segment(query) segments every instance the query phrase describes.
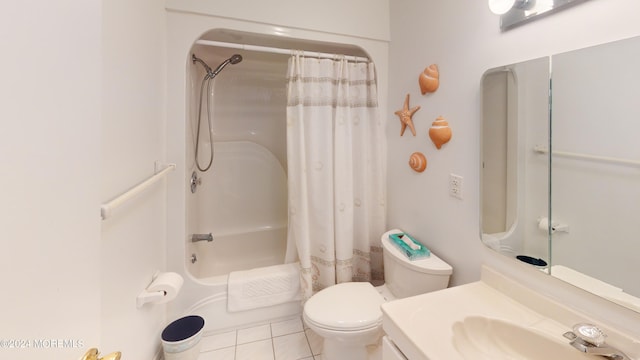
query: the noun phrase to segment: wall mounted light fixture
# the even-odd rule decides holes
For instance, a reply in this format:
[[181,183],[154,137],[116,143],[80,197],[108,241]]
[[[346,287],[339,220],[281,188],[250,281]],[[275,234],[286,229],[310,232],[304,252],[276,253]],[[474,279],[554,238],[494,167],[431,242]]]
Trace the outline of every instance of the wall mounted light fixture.
[[526,2],[530,0],[488,0],[488,5],[490,9],[494,14],[501,15],[506,13],[510,10],[515,6],[517,2]]
[[500,28],[504,31],[531,21],[544,15],[548,15],[573,5],[587,1],[588,0],[488,0],[488,4],[491,11],[495,14],[500,15]]

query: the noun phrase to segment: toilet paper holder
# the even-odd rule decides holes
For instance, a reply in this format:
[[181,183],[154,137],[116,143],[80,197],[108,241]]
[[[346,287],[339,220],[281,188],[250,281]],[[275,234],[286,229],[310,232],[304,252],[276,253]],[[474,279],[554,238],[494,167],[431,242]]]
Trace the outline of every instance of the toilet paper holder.
[[[560,232],[570,233],[569,232],[569,226],[570,225],[557,222],[552,222],[551,225],[551,233]],[[543,231],[548,232],[549,230],[549,221],[547,217],[539,217],[537,220],[538,228]]]
[[147,291],[145,288],[136,298],[136,305],[138,309],[142,307],[144,304],[153,302],[157,302],[161,300],[166,296],[166,292],[164,291]]
[[158,304],[165,303],[175,298],[183,283],[183,279],[178,273],[161,273],[158,271],[153,275],[151,283],[136,297],[136,305],[138,309],[142,308],[146,303],[154,303]]

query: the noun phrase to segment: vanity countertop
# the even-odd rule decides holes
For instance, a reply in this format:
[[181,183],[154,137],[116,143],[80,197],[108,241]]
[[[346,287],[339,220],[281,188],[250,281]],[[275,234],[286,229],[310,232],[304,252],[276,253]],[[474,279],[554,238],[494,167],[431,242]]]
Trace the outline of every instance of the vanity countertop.
[[[382,305],[383,319],[383,329],[409,360],[465,360],[454,344],[454,324],[470,317],[481,317],[500,320],[515,324],[530,331],[542,334],[560,344],[570,347],[569,340],[563,338],[563,333],[570,331],[573,324],[580,322],[593,322],[581,315],[574,313],[568,308],[529,290],[522,286],[508,279],[502,279],[500,275],[490,269],[483,269],[483,281],[476,282],[443,290],[388,302]],[[638,349],[639,342],[614,333],[613,340],[624,343],[620,348],[632,357],[639,354],[631,354],[633,348]],[[609,333],[609,328],[604,331]]]

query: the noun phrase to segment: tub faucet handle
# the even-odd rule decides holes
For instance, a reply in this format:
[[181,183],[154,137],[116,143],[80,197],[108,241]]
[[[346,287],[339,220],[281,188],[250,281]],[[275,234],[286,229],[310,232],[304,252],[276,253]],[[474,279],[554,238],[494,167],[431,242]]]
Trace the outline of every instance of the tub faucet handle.
[[201,178],[197,176],[197,172],[195,171],[194,170],[190,179],[190,188],[192,193],[195,193],[198,186],[202,184],[202,180]]
[[213,241],[213,237],[212,233],[207,233],[209,234],[192,234],[191,241],[192,239],[192,242],[206,241],[209,242]]

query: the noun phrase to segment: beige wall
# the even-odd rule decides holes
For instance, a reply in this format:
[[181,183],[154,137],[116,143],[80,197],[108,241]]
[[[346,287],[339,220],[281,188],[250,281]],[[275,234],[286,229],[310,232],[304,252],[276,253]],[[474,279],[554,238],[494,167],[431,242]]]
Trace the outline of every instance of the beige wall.
[[[522,274],[522,280],[556,296],[563,296],[577,308],[584,307],[588,313],[601,315],[604,320],[616,321],[637,333],[638,316],[617,308],[588,301],[588,296],[576,292],[553,279],[541,278],[535,272],[498,257],[481,245],[478,234],[479,204],[479,161],[480,79],[486,69],[628,37],[640,35],[640,26],[635,15],[640,11],[640,3],[634,0],[593,0],[506,32],[499,31],[499,18],[490,12],[485,1],[393,0],[391,4],[391,26],[390,65],[388,153],[389,173],[389,226],[401,228],[426,241],[440,257],[451,263],[454,269],[453,285],[478,280],[480,263],[488,263],[515,275]],[[399,137],[399,122],[391,111],[401,108],[406,93],[411,93],[411,106],[423,106],[414,116],[418,137]],[[430,142],[427,135],[429,124],[439,115],[446,117],[453,130],[452,140],[438,151]],[[418,75],[430,62],[440,65],[441,87],[434,95],[421,96],[417,84]],[[427,169],[421,176],[411,172],[405,162],[412,151],[423,151],[430,162]],[[448,196],[448,179],[450,172],[464,176],[464,201]]]
[[278,25],[288,28],[282,29],[282,36],[289,36],[289,29],[302,29],[325,32],[329,34],[340,34],[360,37],[368,39],[389,40],[389,0],[351,0],[347,1],[333,0],[316,1],[304,0],[275,0],[263,1],[247,0],[225,1],[175,0],[166,0],[167,8],[171,10],[213,15],[224,18],[247,21],[255,24]]
[[[0,13],[0,33],[2,37],[2,55],[0,59],[0,155],[2,159],[0,174],[0,269],[3,290],[0,307],[0,359],[74,359],[80,357],[87,346],[98,345],[100,338],[100,268],[105,262],[100,253],[99,181],[100,163],[101,87],[100,60],[101,2],[96,0],[5,2]],[[7,343],[4,339],[18,342]]]
[[[102,67],[103,84],[102,88],[103,114],[101,137],[102,153],[100,192],[102,201],[107,201],[153,174],[155,161],[166,161],[165,140],[165,73],[166,63],[165,40],[165,10],[162,2],[154,0],[103,0],[102,37],[103,62]],[[112,217],[102,222],[101,243],[101,256],[103,260],[100,280],[102,297],[101,316],[101,348],[104,352],[120,350],[126,359],[151,359],[158,350],[160,334],[165,324],[165,305],[149,304],[140,309],[136,309],[136,297],[151,281],[155,271],[166,271],[165,247],[166,229],[166,183],[164,179],[114,211]],[[174,172],[166,176],[176,176]]]

